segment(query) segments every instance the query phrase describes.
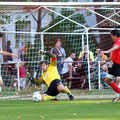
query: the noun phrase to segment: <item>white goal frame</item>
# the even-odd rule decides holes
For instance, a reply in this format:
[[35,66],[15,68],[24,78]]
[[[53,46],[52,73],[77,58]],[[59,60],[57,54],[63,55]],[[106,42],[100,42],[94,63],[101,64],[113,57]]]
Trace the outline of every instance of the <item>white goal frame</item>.
[[116,6],[120,5],[120,2],[0,2],[0,5],[5,5],[9,6],[10,5],[15,6],[13,5],[26,6],[109,6],[113,5]]
[[[63,20],[60,21],[52,26],[51,26],[43,31],[42,32],[38,32],[36,33],[41,35],[41,41],[42,45],[41,47],[43,51],[44,49],[44,34],[73,34],[86,35],[87,39],[87,45],[89,45],[88,40],[89,35],[92,34],[98,34],[96,31],[96,33],[90,33],[89,31],[90,29],[95,30],[101,29],[102,30],[112,30],[116,28],[97,28],[96,26],[102,23],[107,20],[108,20],[117,24],[120,25],[120,23],[111,19],[114,15],[120,12],[120,11],[119,11],[108,17],[105,17],[105,16],[94,11],[89,8],[85,8],[91,12],[104,18],[104,20],[103,20],[97,24],[89,28],[88,28],[85,26],[71,19],[69,19],[73,16],[71,15],[67,17],[66,17],[55,11],[49,8],[50,7],[54,6],[57,7],[65,7],[65,9],[67,5],[68,8],[81,6],[85,7],[84,6],[86,7],[87,6],[91,7],[96,6],[106,6],[108,7],[95,8],[98,9],[115,9],[120,10],[120,8],[119,7],[117,8],[110,8],[109,6],[120,6],[120,2],[0,2],[0,7],[1,5],[10,6],[17,6],[15,5],[24,6],[37,6],[37,8],[30,12],[26,15],[19,19],[20,20],[24,18],[24,17],[37,10],[41,8],[42,7],[50,11],[55,13],[56,14],[61,16],[62,18],[63,16]],[[53,32],[49,33],[51,32],[45,32],[50,29],[56,25],[64,21],[64,20],[68,20],[78,25],[83,27],[84,29],[83,33],[79,33],[79,31],[77,31],[74,33],[67,33]],[[1,32],[6,33],[32,33],[30,32],[21,32],[11,31],[7,31],[1,30]],[[88,66],[88,68],[89,90],[91,90],[91,86],[90,82],[91,84],[90,77],[90,70]],[[103,33],[104,32],[100,33],[99,34],[109,34],[109,32],[105,32]],[[7,26],[8,27],[14,23],[15,23],[19,20],[17,20]],[[99,78],[99,90],[100,88],[100,76]],[[44,59],[42,56],[42,60]],[[89,60],[88,58],[88,62],[89,64]],[[89,47],[88,50],[89,52]],[[100,68],[99,71],[100,73]],[[84,49],[84,46],[83,47]]]

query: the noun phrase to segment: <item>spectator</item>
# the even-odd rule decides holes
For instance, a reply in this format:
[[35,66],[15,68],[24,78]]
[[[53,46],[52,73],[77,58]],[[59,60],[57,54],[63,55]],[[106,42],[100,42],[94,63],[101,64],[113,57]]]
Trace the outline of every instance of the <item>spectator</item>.
[[[103,54],[100,50],[98,54],[98,55],[95,59],[95,61],[104,62],[102,61],[106,60],[107,56],[105,54],[104,56],[104,52]],[[108,65],[104,64],[101,69],[104,71],[107,71],[107,66]]]
[[24,63],[22,61],[19,65],[19,70],[20,84],[20,88],[23,89],[25,88],[26,84],[26,72],[27,72],[24,66]]
[[[88,53],[83,53],[83,57],[81,59],[81,67],[82,67],[85,74],[86,75],[88,75],[88,57]],[[90,61],[89,66],[91,69],[92,64],[91,60],[92,62],[91,58],[89,61]],[[89,57],[90,58],[90,55]]]
[[[81,52],[79,56],[79,60],[80,59],[83,57],[84,53],[87,53],[87,48],[88,50],[87,45],[84,46],[84,51]],[[90,58],[93,62],[94,60],[94,56],[92,51],[89,51]]]
[[[13,53],[11,47],[10,49],[11,43],[11,41],[7,41],[7,47],[6,51],[10,53]],[[13,57],[11,56],[6,56],[6,61],[13,61]]]
[[[97,56],[95,59],[96,62],[100,62],[98,63],[96,63],[95,65],[96,71],[95,69],[97,76],[95,77],[98,77],[98,64],[104,61],[105,59],[106,61],[107,56],[103,55],[105,54],[101,52],[100,49],[98,49],[96,50]],[[103,80],[104,80],[107,75],[107,73],[108,69],[107,64],[103,64],[105,65],[101,66],[100,71],[100,78]],[[108,85],[104,82],[102,81],[102,82],[106,88]],[[97,81],[94,81],[94,84],[96,82],[97,84]],[[104,56],[104,57],[103,58],[103,56]],[[98,86],[97,85],[97,87],[98,87]]]
[[[95,60],[96,62],[98,58],[99,59],[100,58],[101,60],[101,57],[99,56],[101,51],[101,49],[96,49],[97,58],[96,56]],[[104,54],[100,54],[102,55],[102,58],[104,61],[109,58],[105,55]]]
[[78,79],[80,76],[80,79],[76,80],[77,84],[78,84],[80,85],[76,88],[83,89],[88,89],[89,88],[88,73],[88,65],[90,70],[90,74],[92,71],[92,67],[93,63],[92,63],[90,58],[89,63],[89,65],[88,64],[88,54],[86,53],[84,53],[82,58],[78,59],[76,65],[75,64],[76,71],[75,69],[76,73],[77,77],[78,75]]
[[27,43],[21,47],[18,53],[18,54],[22,52],[21,56],[22,55],[21,57],[22,59],[21,60],[23,61],[27,61],[27,55],[30,49],[32,49],[32,46],[29,42]]
[[[10,75],[13,75],[13,70],[11,69],[15,68],[15,64],[8,64],[7,68],[8,66],[8,69],[9,73],[10,71]],[[11,48],[10,49],[11,43],[11,41],[7,41],[7,47],[6,51],[12,54],[13,52]],[[13,61],[13,57],[12,56],[8,56],[7,54],[6,58],[6,62],[12,63],[10,62]]]
[[[12,53],[6,52],[1,49],[0,48],[0,53],[1,55],[10,56],[17,58],[17,55],[16,55]],[[1,74],[1,61],[0,64],[0,93],[2,89],[3,82]],[[0,42],[1,42],[3,35],[0,31]]]
[[74,59],[75,59],[76,55],[73,51],[70,56],[66,59],[65,59],[64,63],[65,62],[63,65],[62,71],[62,75],[65,76],[69,76],[69,79],[71,79],[73,74],[72,73],[72,66],[73,68],[72,64]]
[[22,61],[26,60],[25,59],[24,53],[24,49],[23,49],[25,46],[23,41],[19,46],[18,51],[18,56],[21,60]]
[[60,62],[57,62],[57,67],[60,77],[61,75],[62,70],[63,66],[63,63],[61,61],[64,61],[65,57],[66,59],[66,54],[64,48],[61,47],[62,42],[60,41],[62,40],[57,40],[55,46],[56,47],[51,49],[51,53],[54,53],[56,56],[57,57],[57,61],[58,61]]

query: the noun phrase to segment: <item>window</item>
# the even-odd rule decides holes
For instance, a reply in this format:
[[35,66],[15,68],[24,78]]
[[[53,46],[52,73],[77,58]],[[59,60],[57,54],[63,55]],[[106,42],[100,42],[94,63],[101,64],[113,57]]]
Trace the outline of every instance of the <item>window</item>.
[[[31,32],[31,21],[19,21],[17,22],[16,23],[16,32],[18,31],[19,32]],[[31,42],[31,34],[29,33],[16,33],[16,42],[18,44],[22,42],[22,41],[27,42]]]

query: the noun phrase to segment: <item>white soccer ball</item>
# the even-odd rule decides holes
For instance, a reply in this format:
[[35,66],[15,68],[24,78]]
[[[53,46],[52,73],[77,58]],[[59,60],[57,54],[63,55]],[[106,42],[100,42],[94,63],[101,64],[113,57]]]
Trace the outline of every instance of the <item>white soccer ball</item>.
[[39,91],[35,92],[33,94],[33,101],[36,102],[40,102],[42,99],[42,97]]

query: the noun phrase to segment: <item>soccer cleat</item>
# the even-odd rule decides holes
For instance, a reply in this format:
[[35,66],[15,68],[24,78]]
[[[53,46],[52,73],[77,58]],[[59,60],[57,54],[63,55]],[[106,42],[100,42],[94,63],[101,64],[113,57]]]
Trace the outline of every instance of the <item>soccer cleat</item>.
[[69,98],[70,100],[74,100],[74,96],[71,94],[70,93]]
[[119,100],[119,96],[115,97],[114,97],[112,101],[113,102],[115,102]]

